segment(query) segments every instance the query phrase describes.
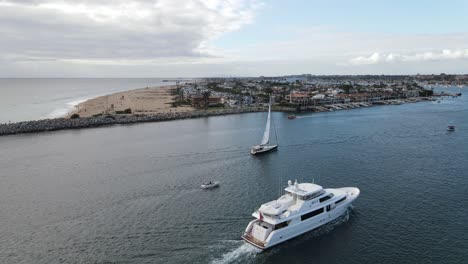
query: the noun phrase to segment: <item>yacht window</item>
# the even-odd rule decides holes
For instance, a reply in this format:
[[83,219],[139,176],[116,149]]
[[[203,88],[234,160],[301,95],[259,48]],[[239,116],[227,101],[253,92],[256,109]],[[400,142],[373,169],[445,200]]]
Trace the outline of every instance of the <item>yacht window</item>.
[[338,204],[345,200],[346,200],[346,196],[344,196],[344,197],[335,202],[335,204]]
[[301,216],[301,221],[303,221],[307,219],[315,216],[320,214],[324,212],[324,208],[320,208],[320,209],[310,212]]
[[334,195],[333,193],[330,194],[324,197],[319,199],[320,203],[324,202],[332,198]]
[[282,228],[288,226],[288,225],[287,221],[280,223],[275,225],[274,228],[274,230],[277,230]]
[[322,189],[321,191],[314,193],[310,195],[304,196],[302,196],[302,200],[310,200],[319,196],[325,193],[324,189],[323,191]]

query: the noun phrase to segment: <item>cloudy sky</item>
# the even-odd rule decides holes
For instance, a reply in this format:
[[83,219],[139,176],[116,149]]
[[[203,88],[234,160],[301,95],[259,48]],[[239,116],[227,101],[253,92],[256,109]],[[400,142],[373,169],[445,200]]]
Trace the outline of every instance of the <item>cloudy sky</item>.
[[388,74],[445,73],[468,73],[468,1],[462,0],[430,1],[338,0],[323,1],[319,0],[147,0],[0,0],[0,77],[181,77],[278,75],[308,73],[315,74]]

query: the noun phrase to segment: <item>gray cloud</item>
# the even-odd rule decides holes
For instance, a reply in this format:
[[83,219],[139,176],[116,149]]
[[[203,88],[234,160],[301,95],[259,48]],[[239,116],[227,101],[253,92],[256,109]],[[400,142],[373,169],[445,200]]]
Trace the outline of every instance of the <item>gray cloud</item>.
[[0,0],[0,77],[105,77],[185,76],[248,75],[276,75],[300,73],[331,74],[406,73],[461,72],[468,68],[467,50],[468,32],[440,34],[396,34],[372,32],[349,32],[331,27],[314,27],[306,24],[304,28],[293,27],[286,21],[283,28],[270,28],[272,38],[255,38],[248,41],[241,38],[240,45],[218,49],[212,46],[215,40],[252,22],[261,0]]
[[119,59],[132,60],[171,57],[208,57],[213,55],[209,46],[209,41],[223,34],[237,29],[252,20],[255,2],[244,0],[229,1],[213,0],[209,1],[157,0],[93,0],[24,0],[18,1],[0,0],[0,33],[3,37],[0,40],[1,57],[11,60],[31,60],[76,59],[99,60]]
[[468,49],[444,49],[440,51],[429,51],[421,53],[404,54],[396,53],[383,53],[375,52],[368,56],[361,56],[354,58],[350,60],[350,64],[355,65],[366,65],[386,63],[405,62],[413,62],[434,61],[451,60],[468,59]]

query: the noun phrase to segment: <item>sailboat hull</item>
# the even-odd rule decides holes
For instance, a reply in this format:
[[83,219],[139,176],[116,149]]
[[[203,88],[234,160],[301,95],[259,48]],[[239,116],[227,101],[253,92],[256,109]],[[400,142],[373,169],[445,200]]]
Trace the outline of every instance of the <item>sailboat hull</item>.
[[279,145],[272,145],[270,146],[266,145],[264,146],[256,146],[252,147],[251,152],[252,155],[257,155],[266,153],[271,152],[277,150],[278,146]]

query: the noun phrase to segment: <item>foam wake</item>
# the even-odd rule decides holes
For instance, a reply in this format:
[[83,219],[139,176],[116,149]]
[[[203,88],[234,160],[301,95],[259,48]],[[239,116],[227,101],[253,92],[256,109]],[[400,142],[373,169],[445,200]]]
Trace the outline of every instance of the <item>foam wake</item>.
[[[230,246],[234,248],[230,251],[224,254],[219,258],[215,259],[210,263],[214,264],[220,264],[243,263],[251,263],[253,258],[259,253],[261,252],[261,250],[251,245],[239,240],[233,241],[224,241],[229,242]],[[327,224],[312,232],[307,234],[305,237],[307,239],[320,236],[325,235],[331,232],[338,226],[349,221],[351,213],[353,209],[352,204],[345,213],[341,216]],[[295,243],[298,243],[297,239]],[[293,241],[288,243],[294,243]]]
[[261,250],[253,246],[248,244],[243,241],[236,241],[236,247],[232,250],[222,255],[222,257],[217,259],[215,259],[210,263],[217,264],[240,263],[247,263],[249,259],[250,259],[254,258],[256,254],[257,254],[262,251]]

